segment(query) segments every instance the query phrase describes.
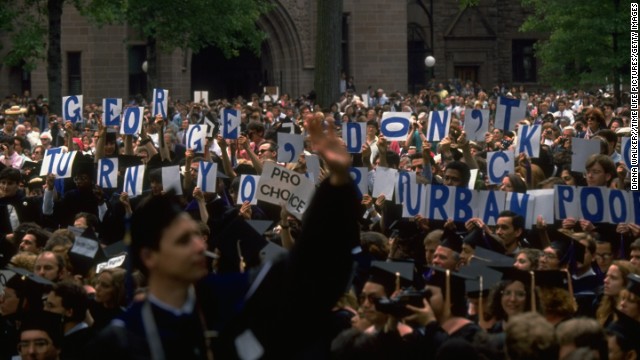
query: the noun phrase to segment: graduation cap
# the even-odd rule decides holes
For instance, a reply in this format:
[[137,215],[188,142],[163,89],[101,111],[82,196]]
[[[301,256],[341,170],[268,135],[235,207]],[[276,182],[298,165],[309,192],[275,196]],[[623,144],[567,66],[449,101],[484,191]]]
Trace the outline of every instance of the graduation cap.
[[96,265],[107,260],[107,258],[97,240],[82,236],[76,236],[73,246],[68,253],[70,261],[76,274],[80,274],[84,276]]
[[105,142],[108,143],[117,141],[117,134],[115,130],[113,129],[108,128],[106,132]]
[[272,224],[272,221],[263,221],[253,220],[249,222],[240,217],[235,217],[216,237],[217,245],[221,252],[219,267],[219,272],[243,272],[248,268],[258,267],[262,263],[260,255],[262,251],[269,243],[263,234],[267,231]]
[[571,271],[575,270],[577,261],[583,262],[586,249],[585,246],[570,236],[558,230],[549,230],[549,237],[551,242],[550,246],[556,251],[560,265],[564,265],[568,264]]
[[75,178],[75,176],[84,175],[88,175],[90,179],[94,179],[96,174],[94,161],[90,158],[80,155],[76,155],[72,167],[72,174]]
[[42,162],[38,162],[27,160],[26,159],[23,163],[21,170],[24,172],[26,170],[30,171],[30,175],[34,173],[39,174],[42,164]]
[[638,297],[640,297],[640,275],[632,273],[630,273],[627,277],[628,281],[627,290],[634,294]]
[[16,267],[9,267],[0,274],[0,282],[4,288],[9,288],[13,289],[20,300],[20,303],[18,307],[18,313],[22,310],[24,301],[27,300],[30,310],[42,308],[42,299],[45,294],[50,291],[54,284],[54,283],[27,270]]
[[117,156],[118,160],[118,167],[122,169],[123,168],[127,168],[136,166],[141,165],[143,164],[142,157],[135,155],[119,155]]
[[419,230],[417,226],[416,222],[405,219],[398,219],[391,224],[388,229],[392,231],[392,236],[399,237],[404,239],[408,239],[413,237],[419,233]]
[[563,289],[570,290],[571,282],[570,274],[568,271],[560,270],[537,270],[533,272],[536,286],[543,288],[559,288]]
[[492,269],[499,271],[502,275],[501,281],[519,281],[523,283],[525,287],[529,289],[531,308],[532,306],[532,311],[536,311],[536,301],[535,294],[536,296],[535,288],[537,279],[538,280],[536,275],[538,271],[526,271],[515,268],[512,264],[511,266],[503,265],[498,265],[496,266],[491,266]]
[[64,317],[60,314],[42,310],[34,311],[27,312],[21,322],[19,330],[20,333],[30,330],[38,330],[46,332],[49,337],[52,341],[55,347],[59,349],[61,345],[60,345],[64,335]]
[[463,275],[478,279],[468,279],[465,281],[465,285],[467,296],[471,298],[477,298],[481,295],[486,296],[494,285],[501,281],[502,277],[502,273],[497,270],[478,262],[470,265],[464,266],[460,269],[459,273]]
[[474,254],[471,259],[470,263],[478,263],[486,265],[512,267],[514,263],[514,258],[482,247],[477,247],[474,252]]
[[606,329],[610,334],[614,334],[616,337],[619,345],[623,351],[635,350],[636,352],[640,352],[640,341],[637,340],[640,333],[640,323],[632,318],[616,309],[614,309],[617,319],[617,320],[608,325]]
[[445,228],[442,236],[442,241],[440,246],[448,248],[457,253],[462,253],[462,246],[463,244],[462,237],[453,230]]
[[368,281],[382,285],[385,289],[386,294],[389,298],[395,291],[413,286],[414,282],[414,273],[415,263],[408,261],[372,261]]
[[431,266],[425,276],[425,283],[428,285],[439,287],[443,293],[445,304],[450,305],[453,314],[462,313],[466,307],[466,284],[467,280],[478,280],[477,276],[471,276],[460,273],[458,273],[445,269],[439,267]]
[[260,258],[262,263],[275,259],[288,253],[288,250],[270,241],[269,240],[267,244],[260,252]]
[[127,246],[124,241],[125,240],[121,240],[105,247],[103,250],[106,256],[110,258],[127,252]]
[[494,237],[489,235],[485,235],[482,229],[474,225],[474,228],[463,237],[462,242],[476,249],[481,248],[485,248],[497,252],[504,254],[506,251],[503,244],[501,243]]
[[480,321],[484,321],[484,302],[483,298],[488,296],[491,290],[502,278],[502,273],[496,270],[491,268],[480,262],[476,262],[476,263],[465,266],[460,269],[460,274],[470,277],[475,277],[478,279],[466,279],[465,284],[467,297],[473,299],[478,299],[478,316]]
[[110,245],[104,248],[103,249],[104,254],[108,259],[107,261],[100,263],[96,265],[96,273],[98,273],[105,269],[116,268],[118,267],[127,269],[129,267],[130,257],[127,250],[128,250],[124,240],[121,240]]

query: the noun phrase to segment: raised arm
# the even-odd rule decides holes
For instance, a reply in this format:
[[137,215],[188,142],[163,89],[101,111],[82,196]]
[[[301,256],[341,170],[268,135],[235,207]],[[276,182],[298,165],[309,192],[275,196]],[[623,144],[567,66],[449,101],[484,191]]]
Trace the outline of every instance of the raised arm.
[[226,140],[221,136],[223,135],[218,135],[217,140],[218,144],[221,149],[221,156],[223,165],[223,169],[226,175],[230,177],[230,180],[233,180],[237,175],[233,169],[229,155],[228,150],[227,152],[228,146]]

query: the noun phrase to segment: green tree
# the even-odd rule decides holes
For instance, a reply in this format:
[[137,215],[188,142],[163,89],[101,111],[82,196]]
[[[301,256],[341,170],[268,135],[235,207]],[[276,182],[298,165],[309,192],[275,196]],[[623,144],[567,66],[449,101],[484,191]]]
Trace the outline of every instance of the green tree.
[[257,28],[256,22],[261,15],[267,13],[273,6],[266,0],[149,0],[93,0],[91,6],[85,7],[86,13],[101,24],[126,23],[129,27],[138,30],[141,38],[146,40],[147,48],[147,74],[149,91],[157,86],[157,51],[171,51],[178,48],[191,50],[195,53],[207,46],[213,46],[221,50],[228,59],[238,55],[240,49],[248,49],[259,55],[261,43],[267,36]]
[[630,8],[626,1],[622,7],[620,0],[522,0],[523,5],[532,8],[534,13],[527,18],[520,30],[541,32],[549,34],[548,39],[540,41],[535,45],[536,55],[541,61],[540,73],[542,80],[554,86],[567,88],[577,86],[585,87],[602,85],[608,82],[614,84],[616,100],[620,100],[620,81],[629,82],[630,34],[628,27]]
[[314,88],[317,96],[316,103],[322,106],[327,107],[338,99],[341,64],[342,15],[343,0],[324,0],[317,3],[317,31]]
[[177,48],[190,49],[196,52],[207,46],[216,46],[229,58],[238,55],[240,49],[247,48],[258,54],[265,34],[257,29],[256,22],[261,15],[267,13],[273,6],[266,0],[119,0],[49,0],[45,1],[31,0],[0,0],[0,23],[0,30],[10,34],[9,52],[1,61],[9,66],[20,66],[28,71],[33,70],[39,60],[46,60],[50,108],[53,113],[60,113],[62,80],[61,71],[62,58],[61,49],[61,21],[65,2],[76,7],[80,12],[99,24],[112,24],[125,23],[130,27],[137,30],[142,38],[147,41],[149,89],[157,84],[157,70],[156,63],[158,51],[170,51]]

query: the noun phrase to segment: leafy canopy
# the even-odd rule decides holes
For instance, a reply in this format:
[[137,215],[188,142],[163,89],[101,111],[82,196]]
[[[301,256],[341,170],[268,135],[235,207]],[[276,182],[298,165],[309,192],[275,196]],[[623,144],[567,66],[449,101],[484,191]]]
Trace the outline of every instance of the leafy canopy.
[[[614,74],[621,76],[623,82],[629,80],[628,67],[630,56],[630,38],[628,26],[630,9],[627,3],[620,4],[620,0],[522,0],[523,5],[532,9],[534,13],[527,18],[521,28],[522,31],[542,32],[549,34],[548,40],[541,40],[535,45],[536,55],[542,63],[539,73],[543,81],[557,87],[591,86],[604,84],[607,80],[613,83]],[[614,48],[614,37],[617,38],[617,49]]]
[[124,23],[138,31],[142,38],[156,38],[161,49],[169,51],[178,48],[187,48],[197,52],[208,45],[219,48],[227,58],[237,56],[240,48],[248,48],[258,55],[260,46],[266,35],[256,27],[256,22],[261,15],[267,13],[273,6],[265,0],[92,0],[84,8],[84,13],[97,20],[99,24],[111,24]]

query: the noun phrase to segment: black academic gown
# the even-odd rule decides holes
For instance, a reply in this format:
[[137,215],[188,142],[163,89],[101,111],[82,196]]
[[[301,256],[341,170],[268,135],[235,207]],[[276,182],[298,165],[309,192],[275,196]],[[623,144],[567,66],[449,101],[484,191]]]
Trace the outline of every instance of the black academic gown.
[[357,214],[358,205],[357,190],[353,183],[339,187],[332,186],[325,180],[318,188],[304,216],[302,232],[294,247],[287,257],[263,269],[266,275],[248,299],[239,317],[223,330],[219,340],[214,348],[216,358],[233,359],[239,358],[235,342],[241,334],[250,334],[263,349],[262,359],[325,359],[329,357],[330,343],[334,335],[331,311],[339,297],[346,291],[353,265],[351,250],[359,243],[359,232]]
[[[101,332],[94,343],[88,346],[92,351],[92,359],[144,360],[152,358],[142,318],[142,310],[145,302],[139,302],[133,304],[120,318],[122,325],[110,325]],[[191,314],[179,316],[151,304],[151,309],[157,328],[165,359],[203,360],[207,359],[202,321],[197,310]]]
[[91,356],[91,349],[87,349],[87,344],[93,340],[96,334],[95,329],[88,327],[76,331],[63,337],[61,345],[61,349],[60,360],[80,360],[92,357]]

